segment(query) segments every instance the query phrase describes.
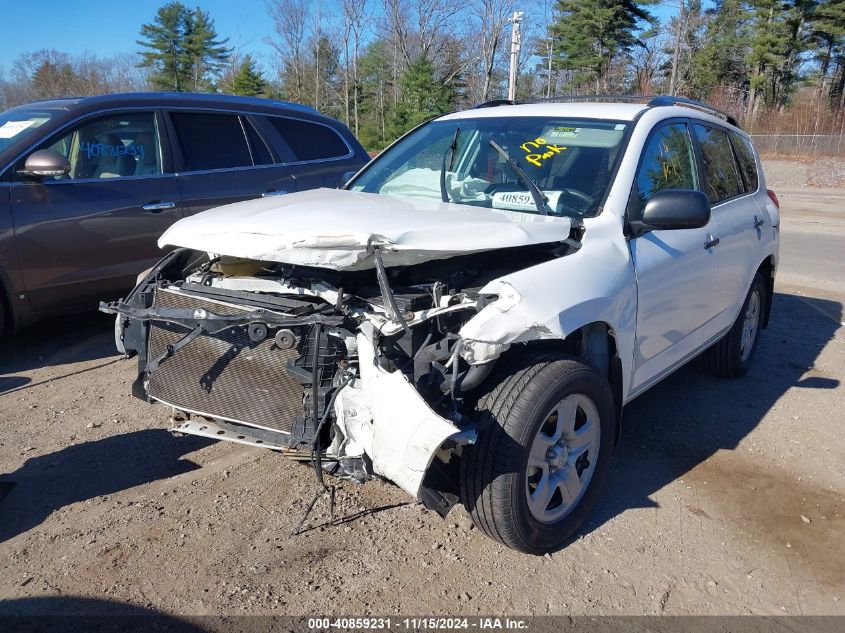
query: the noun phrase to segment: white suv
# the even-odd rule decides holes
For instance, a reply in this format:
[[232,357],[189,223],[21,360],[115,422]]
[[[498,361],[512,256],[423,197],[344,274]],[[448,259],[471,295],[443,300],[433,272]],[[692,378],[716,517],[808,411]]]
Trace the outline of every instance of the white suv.
[[726,115],[695,102],[661,96],[646,103],[498,103],[440,117],[408,133],[370,163],[341,190],[321,189],[227,205],[178,221],[158,243],[176,248],[146,274],[126,300],[100,307],[117,315],[118,348],[140,358],[135,394],[170,407],[172,430],[270,448],[312,463],[322,486],[324,472],[357,481],[379,476],[390,480],[443,516],[460,500],[484,533],[517,550],[538,554],[561,547],[584,519],[598,495],[620,430],[622,406],[700,353],[719,376],[738,377],[747,371],[769,314],[778,252],[779,213],[776,195],[767,191],[752,142]]

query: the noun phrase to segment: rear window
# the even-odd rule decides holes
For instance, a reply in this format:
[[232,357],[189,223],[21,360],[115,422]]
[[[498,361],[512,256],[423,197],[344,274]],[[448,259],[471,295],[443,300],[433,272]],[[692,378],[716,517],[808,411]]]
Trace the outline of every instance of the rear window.
[[196,113],[170,113],[173,121],[187,171],[197,171],[234,168],[252,166],[252,160],[246,138],[237,115]]
[[329,127],[324,125],[302,120],[282,117],[267,117],[289,147],[297,161],[322,160],[344,157],[350,154],[349,148],[339,134]]
[[694,124],[693,129],[701,148],[706,178],[706,192],[712,204],[733,197],[742,192],[742,188],[738,175],[733,153],[726,131],[721,129]]
[[730,138],[737,156],[746,192],[754,192],[758,189],[759,183],[756,163],[753,148],[750,140],[734,132],[730,132]]

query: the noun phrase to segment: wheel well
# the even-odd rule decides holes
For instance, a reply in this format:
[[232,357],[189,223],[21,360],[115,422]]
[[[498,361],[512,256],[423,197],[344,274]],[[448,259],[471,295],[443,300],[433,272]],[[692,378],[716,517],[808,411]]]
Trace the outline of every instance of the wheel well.
[[541,349],[545,351],[558,351],[562,354],[574,356],[595,367],[608,381],[614,396],[614,408],[616,412],[616,442],[618,442],[621,430],[623,391],[622,367],[612,326],[602,321],[587,324],[572,332],[563,339],[541,339],[514,346],[496,362],[509,355],[532,349]]
[[774,279],[775,269],[774,254],[763,260],[757,271],[760,273],[764,281],[766,289],[766,297],[762,323],[762,327],[765,328],[768,326],[774,290]]

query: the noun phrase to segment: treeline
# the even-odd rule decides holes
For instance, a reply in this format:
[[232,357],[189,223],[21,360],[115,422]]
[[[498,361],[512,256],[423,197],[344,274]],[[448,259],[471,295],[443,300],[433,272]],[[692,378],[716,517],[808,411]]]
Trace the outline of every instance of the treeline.
[[509,18],[514,10],[525,11],[517,99],[604,93],[677,94],[706,100],[735,114],[755,131],[841,133],[845,114],[845,0],[716,0],[675,0],[673,16],[662,21],[655,16],[657,0],[336,0],[330,5],[319,0],[267,0],[268,56],[262,73],[257,62],[220,37],[208,12],[172,2],[160,8],[150,23],[139,26],[139,52],[112,58],[73,58],[53,50],[21,56],[0,86],[3,107],[38,98],[137,89],[212,91],[283,98],[313,106],[346,122],[368,148],[377,149],[428,117],[506,95],[510,44]]

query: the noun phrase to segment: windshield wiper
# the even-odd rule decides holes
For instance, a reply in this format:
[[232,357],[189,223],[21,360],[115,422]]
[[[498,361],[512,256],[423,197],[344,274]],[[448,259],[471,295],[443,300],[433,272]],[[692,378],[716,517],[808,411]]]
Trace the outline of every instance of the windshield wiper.
[[531,194],[538,211],[543,215],[548,215],[547,206],[547,199],[536,184],[514,160],[508,155],[506,151],[491,139],[488,144],[505,160],[517,177],[521,184],[527,188]]
[[451,170],[453,165],[455,153],[460,133],[460,127],[457,126],[452,142],[443,156],[441,165],[440,180],[441,198],[443,202],[451,202],[446,189],[446,179],[447,157],[448,155],[448,160],[449,170]]

